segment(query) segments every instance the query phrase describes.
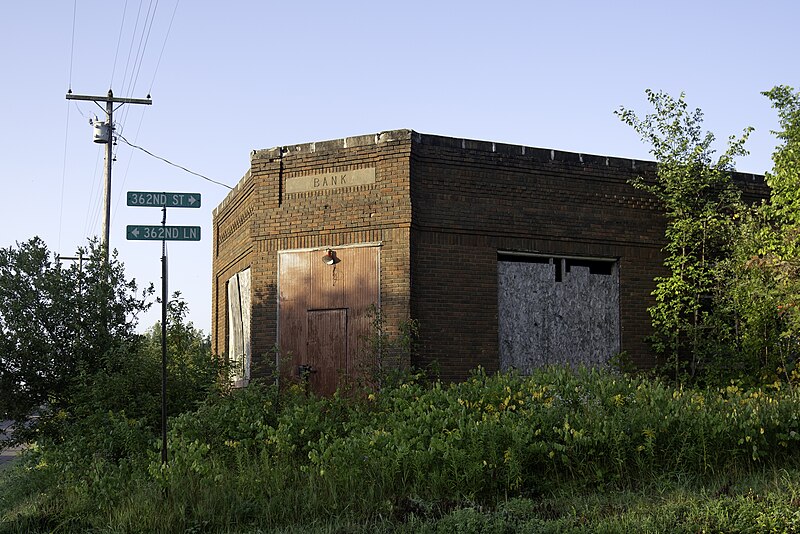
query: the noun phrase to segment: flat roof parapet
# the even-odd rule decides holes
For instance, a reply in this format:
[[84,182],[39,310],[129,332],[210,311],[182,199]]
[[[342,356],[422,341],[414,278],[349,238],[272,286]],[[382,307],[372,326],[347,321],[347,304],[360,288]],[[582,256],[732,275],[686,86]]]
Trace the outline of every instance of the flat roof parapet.
[[250,178],[251,174],[250,169],[248,169],[243,176],[239,181],[229,192],[223,200],[219,203],[217,207],[212,210],[212,216],[216,217],[219,212],[230,202],[231,198],[237,194],[242,188],[245,182]]
[[[489,153],[518,157],[541,163],[564,163],[580,165],[603,166],[618,169],[627,169],[650,172],[655,172],[657,163],[653,161],[581,153],[495,142],[420,133],[410,129],[386,130],[378,133],[347,137],[330,140],[293,144],[251,151],[251,164],[258,160],[274,161],[287,156],[303,154],[320,154],[334,152],[342,149],[377,145],[383,143],[408,140],[419,145]],[[764,184],[764,176],[733,171],[734,179],[741,183]],[[249,177],[249,170],[242,179],[215,211],[221,209]]]
[[618,168],[645,168],[654,166],[655,162],[572,152],[479,140],[449,137],[431,134],[424,134],[408,129],[399,129],[364,135],[321,141],[293,144],[251,151],[251,160],[274,160],[288,155],[325,153],[348,148],[376,145],[384,142],[410,140],[414,143],[422,145],[526,157],[534,161],[603,165]]
[[544,163],[550,162],[584,164],[622,168],[639,168],[644,169],[655,168],[655,162],[649,161],[564,151],[553,149],[461,138],[456,138],[427,134],[419,134],[414,132],[413,140],[418,144],[448,148],[524,157],[533,161]]
[[288,155],[303,154],[312,154],[336,151],[341,149],[375,145],[386,142],[407,140],[412,138],[413,130],[402,129],[380,132],[381,133],[354,136],[330,140],[293,144],[252,151],[251,160],[267,159],[272,160]]

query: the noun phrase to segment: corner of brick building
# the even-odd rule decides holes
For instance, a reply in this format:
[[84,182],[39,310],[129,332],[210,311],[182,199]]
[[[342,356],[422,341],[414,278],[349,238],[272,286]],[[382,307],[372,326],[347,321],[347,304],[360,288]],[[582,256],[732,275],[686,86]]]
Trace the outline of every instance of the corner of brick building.
[[[390,331],[409,317],[410,282],[409,233],[411,215],[409,193],[408,159],[410,152],[410,131],[401,130],[331,141],[291,145],[253,152],[249,174],[214,213],[214,272],[213,347],[218,352],[224,352],[226,335],[224,283],[228,276],[249,265],[252,269],[252,324],[251,329],[253,376],[266,373],[272,366],[278,341],[278,251],[336,248],[368,243],[380,245],[380,310]],[[295,191],[287,190],[287,180],[374,167],[374,183],[336,189]],[[394,361],[393,365],[410,363]]]

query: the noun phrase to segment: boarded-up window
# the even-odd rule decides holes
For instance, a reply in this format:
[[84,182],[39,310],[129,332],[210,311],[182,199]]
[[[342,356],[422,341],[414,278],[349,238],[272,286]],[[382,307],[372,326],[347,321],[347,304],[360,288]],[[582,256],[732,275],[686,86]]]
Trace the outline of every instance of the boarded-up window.
[[251,347],[250,333],[251,321],[251,303],[250,299],[251,275],[249,268],[231,277],[227,283],[228,311],[228,356],[232,375],[231,379],[235,386],[245,386],[250,377]]
[[503,370],[514,368],[526,373],[537,367],[550,364],[593,365],[604,364],[620,350],[619,316],[619,281],[617,263],[612,260],[593,260],[499,254],[498,259],[498,304],[500,365]]

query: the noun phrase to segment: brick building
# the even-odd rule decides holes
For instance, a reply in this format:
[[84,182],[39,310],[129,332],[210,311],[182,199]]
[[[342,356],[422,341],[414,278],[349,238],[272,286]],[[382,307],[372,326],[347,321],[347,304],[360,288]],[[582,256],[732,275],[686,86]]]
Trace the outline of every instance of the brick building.
[[[641,367],[654,362],[645,339],[650,330],[647,308],[652,302],[653,278],[661,272],[664,221],[655,199],[630,185],[630,178],[655,173],[655,163],[421,134],[407,129],[371,135],[252,151],[250,169],[224,201],[214,210],[212,348],[238,362],[241,381],[264,372],[278,349],[286,373],[308,372],[312,386],[322,392],[331,391],[343,375],[354,375],[375,363],[365,340],[371,330],[371,310],[378,309],[390,330],[411,317],[419,323],[418,350],[390,365],[436,366],[444,379],[461,379],[479,364],[489,371],[514,367],[523,371],[547,363],[601,363],[623,350]],[[739,174],[746,196],[763,192],[763,178]]]

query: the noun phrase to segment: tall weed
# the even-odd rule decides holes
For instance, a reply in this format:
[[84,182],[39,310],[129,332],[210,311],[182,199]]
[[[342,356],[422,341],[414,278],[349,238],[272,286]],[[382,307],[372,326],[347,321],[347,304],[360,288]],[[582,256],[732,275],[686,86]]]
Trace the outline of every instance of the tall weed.
[[[156,439],[142,424],[114,412],[97,418],[97,434],[87,431],[85,438],[31,453],[10,484],[0,489],[4,521],[54,528],[66,520],[71,529],[107,527],[117,531],[233,531],[256,527],[267,530],[293,526],[404,520],[411,516],[441,517],[464,505],[482,509],[515,497],[538,499],[572,486],[581,490],[640,491],[664,477],[702,478],[739,475],[768,466],[793,465],[800,438],[800,395],[780,384],[746,391],[733,384],[721,389],[693,389],[599,370],[551,368],[524,377],[513,373],[489,376],[480,369],[464,382],[452,384],[411,380],[374,392],[318,398],[297,387],[280,390],[274,385],[258,385],[210,398],[197,409],[171,419],[169,465],[161,466]],[[454,520],[473,521],[465,511]]]

